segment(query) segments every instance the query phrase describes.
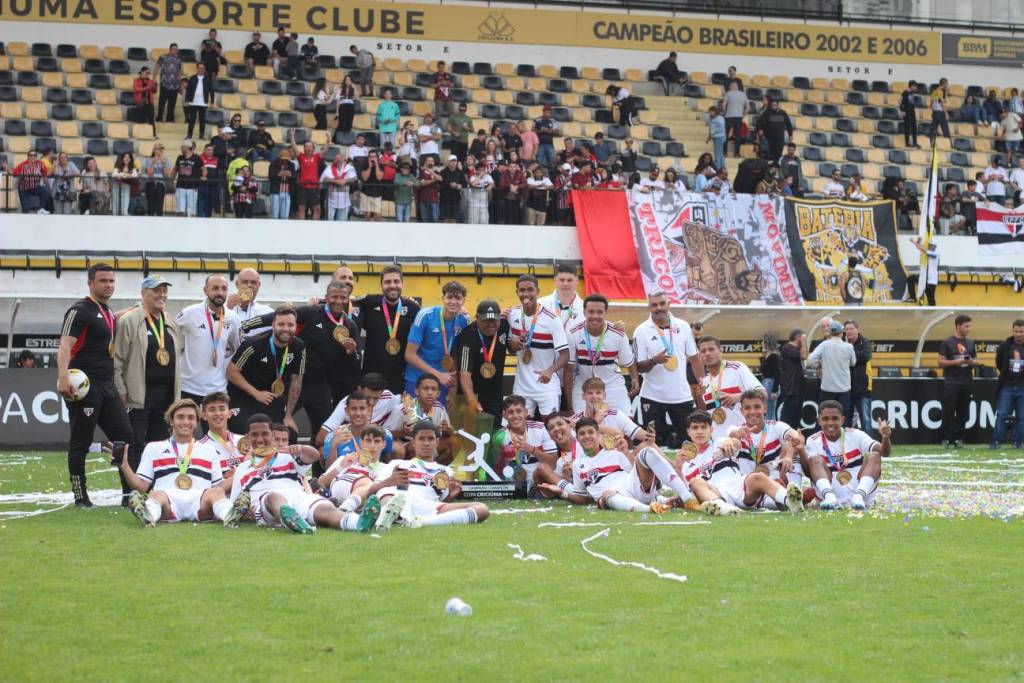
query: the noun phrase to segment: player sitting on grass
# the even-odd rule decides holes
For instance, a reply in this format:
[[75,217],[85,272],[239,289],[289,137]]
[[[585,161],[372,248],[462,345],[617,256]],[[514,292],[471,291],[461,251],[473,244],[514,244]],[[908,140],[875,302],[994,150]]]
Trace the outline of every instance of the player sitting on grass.
[[[572,416],[565,412],[550,415],[545,422],[545,427],[551,440],[557,448],[557,458],[554,467],[542,462],[537,465],[533,478],[538,494],[544,498],[559,498],[562,490],[572,490],[572,466],[576,459],[583,456],[584,452],[576,437]],[[539,485],[543,483],[558,487],[557,491]]]
[[877,428],[882,440],[878,442],[859,429],[844,427],[844,416],[842,406],[838,401],[828,400],[819,404],[818,421],[821,431],[810,436],[802,453],[804,467],[814,484],[820,510],[834,510],[848,505],[852,510],[863,510],[873,504],[878,481],[881,474],[881,458],[889,456],[891,449],[891,427],[886,421],[880,420]]
[[437,427],[441,436],[439,443],[439,461],[446,464],[451,461],[452,455],[451,438],[452,430],[448,413],[444,405],[440,402],[441,388],[440,382],[434,374],[421,374],[415,385],[416,396],[402,395],[402,410],[393,412],[385,426],[395,435],[404,441],[408,440],[412,426],[421,420],[428,420]]
[[412,527],[483,523],[489,515],[489,509],[482,503],[450,503],[462,492],[461,484],[456,480],[452,469],[436,462],[438,439],[437,429],[431,422],[423,420],[413,426],[411,432],[414,457],[410,460],[394,460],[378,470],[375,483],[368,489],[369,497],[364,508],[364,514],[379,498],[381,511],[374,528],[386,530],[401,516],[407,525]]
[[300,464],[312,464],[319,456],[315,448],[305,445],[294,445],[281,448],[276,443],[270,418],[263,414],[255,414],[247,422],[247,438],[250,445],[245,458],[236,469],[232,484],[231,498],[237,507],[251,498],[251,508],[258,525],[274,527],[282,526],[299,533],[313,533],[315,525],[354,531],[358,520],[356,513],[343,513],[324,497],[307,491],[303,486]]
[[632,457],[626,454],[628,447],[623,436],[616,437],[615,448],[605,448],[597,423],[593,418],[583,417],[576,424],[576,437],[583,451],[582,457],[576,457],[572,465],[573,485],[541,483],[538,488],[576,504],[587,504],[594,501],[601,507],[620,511],[666,513],[672,504],[657,500],[659,489],[665,485],[673,490],[682,503],[693,497],[685,482],[653,444],[642,444]]
[[[343,512],[352,512],[358,510],[362,505],[364,498],[368,497],[367,490],[372,486],[374,474],[381,468],[380,457],[387,444],[385,429],[376,425],[368,425],[361,431],[361,442],[357,451],[348,453],[335,459],[333,463],[318,480],[321,494],[328,498],[338,505]],[[372,518],[376,520],[376,512]]]
[[691,441],[680,449],[678,465],[695,496],[702,503],[701,509],[709,515],[727,515],[738,514],[741,508],[772,507],[797,511],[803,508],[803,495],[799,486],[791,483],[786,489],[761,471],[744,476],[736,456],[742,446],[736,438],[727,437],[712,440],[713,424],[711,414],[698,409],[689,415],[686,431]]
[[225,493],[230,492],[230,481],[235,469],[243,458],[238,448],[238,441],[243,437],[230,432],[228,428],[228,421],[231,417],[230,398],[226,392],[217,391],[204,396],[202,403],[202,418],[208,425],[207,433],[200,439],[198,443],[211,447],[218,455],[225,486]]
[[555,446],[542,424],[528,419],[525,399],[517,395],[508,395],[503,402],[503,416],[506,422],[507,439],[498,462],[498,471],[505,475],[505,469],[512,469],[512,479],[527,482],[528,491],[532,491],[535,482],[533,476],[540,462],[553,467],[557,458]]
[[199,420],[199,407],[190,399],[182,399],[173,403],[166,411],[165,419],[172,431],[170,439],[148,443],[142,454],[137,473],[133,472],[127,458],[122,459],[120,466],[122,474],[133,490],[129,500],[129,508],[144,526],[155,526],[157,521],[209,521],[215,518],[227,525],[235,524],[245,513],[245,505],[233,506],[219,486],[222,478],[219,457],[211,446],[197,442],[193,436]]
[[629,443],[647,440],[647,433],[624,413],[612,408],[605,402],[606,396],[605,382],[600,377],[592,377],[583,382],[582,389],[585,406],[584,410],[573,415],[574,422],[584,417],[589,417],[598,422],[600,430],[603,434],[623,433]]
[[[359,450],[363,431],[369,426],[372,408],[369,397],[359,391],[353,391],[346,399],[345,412],[347,416],[347,422],[338,427],[326,437],[322,449],[322,463],[325,470],[331,467],[336,459]],[[390,430],[384,429],[386,444],[381,454],[385,459],[392,456],[400,458],[405,448],[400,444],[395,444]]]
[[803,474],[799,459],[796,455],[796,448],[803,445],[804,439],[801,433],[783,422],[765,419],[768,399],[761,389],[749,389],[740,396],[741,410],[745,421],[744,425],[730,429],[729,436],[737,439],[741,444],[736,456],[743,474],[760,471],[784,485],[791,483],[801,485]]

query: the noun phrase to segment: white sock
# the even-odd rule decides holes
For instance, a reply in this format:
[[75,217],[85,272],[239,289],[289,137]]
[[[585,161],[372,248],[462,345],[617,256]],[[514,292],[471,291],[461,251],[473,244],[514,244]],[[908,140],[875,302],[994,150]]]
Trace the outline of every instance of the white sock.
[[563,491],[567,491],[571,492],[572,483],[564,479],[563,479],[558,482],[557,486]]
[[422,518],[422,522],[423,526],[434,526],[451,525],[472,524],[477,521],[477,516],[475,510],[471,508],[463,508],[426,516]]
[[212,511],[215,517],[219,520],[224,521],[232,508],[232,504],[230,500],[226,498],[222,498],[212,504]]
[[786,489],[780,489],[773,497],[777,505],[781,508],[786,508],[787,497],[787,493]]
[[357,525],[360,515],[354,512],[349,512],[343,515],[339,523],[339,529],[346,531],[354,531],[357,529]]
[[362,500],[360,496],[353,494],[351,494],[345,498],[339,506],[342,511],[348,512],[352,512],[359,509],[362,504]]
[[650,512],[650,506],[642,503],[628,496],[619,493],[615,493],[605,498],[605,505],[610,509],[621,511],[636,512]]
[[858,484],[856,492],[866,497],[873,491],[876,485],[876,481],[871,477],[864,476],[859,478]]
[[828,493],[834,495],[834,493],[829,480],[823,478],[815,481],[815,487],[818,494],[819,498],[824,499]]
[[662,484],[669,487],[684,502],[690,499],[693,495],[685,481],[676,472],[670,463],[657,450],[646,448],[641,450],[637,456],[638,462],[654,473]]
[[147,520],[154,523],[160,520],[162,511],[161,506],[153,500],[148,500],[144,502],[145,516]]

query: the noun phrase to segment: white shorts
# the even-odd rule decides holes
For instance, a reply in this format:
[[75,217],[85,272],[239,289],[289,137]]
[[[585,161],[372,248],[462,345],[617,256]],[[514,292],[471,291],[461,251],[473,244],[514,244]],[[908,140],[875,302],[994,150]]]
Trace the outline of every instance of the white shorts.
[[445,504],[424,498],[414,497],[409,496],[407,500],[405,507],[402,512],[403,517],[410,520],[416,517],[426,517],[438,514],[439,508]]
[[559,410],[559,402],[560,394],[556,392],[550,395],[527,396],[523,396],[526,403],[526,409],[528,416],[532,417],[539,412],[540,415],[551,415]]
[[205,490],[194,487],[186,490],[174,488],[161,490],[169,499],[171,512],[174,517],[167,522],[188,521],[198,521],[198,516],[201,504],[201,499]]
[[[606,388],[606,403],[612,408],[628,416],[632,415],[631,403],[625,386],[616,384]],[[587,406],[583,396],[582,386],[583,380],[578,377],[573,386],[572,407],[574,412],[583,412]]]
[[274,522],[265,507],[268,496],[272,493],[279,493],[286,497],[286,504],[290,506],[311,525],[315,525],[314,516],[314,511],[317,506],[322,504],[334,506],[329,500],[317,494],[308,493],[302,490],[272,490],[258,493],[253,499],[252,504],[257,524],[261,526],[280,527],[280,523]]
[[[859,483],[859,474],[860,466],[846,470],[851,474],[851,479],[845,486],[841,484],[838,478],[838,473],[833,473],[832,478],[832,485],[834,493],[842,506],[849,506],[851,500],[853,495],[856,491]],[[874,487],[865,497],[865,502],[868,507],[873,506],[877,490],[877,481]]]
[[628,473],[615,473],[616,480],[605,491],[610,490],[627,496],[644,504],[648,504],[654,501],[657,497],[659,490],[657,479],[653,480],[650,490],[645,490],[640,480],[637,468],[634,466]]
[[744,484],[745,476],[741,472],[731,469],[724,469],[714,473],[707,483],[717,489],[724,500],[728,503],[741,508],[747,508],[744,502],[745,492]]
[[329,490],[331,499],[335,500],[342,501],[351,494],[354,483],[367,477],[361,476],[343,475],[336,478],[331,484]]
[[[802,467],[799,461],[794,461],[792,468],[786,475],[785,479],[786,485],[791,483],[801,485],[803,481],[803,474]],[[769,477],[774,480],[782,483],[783,479],[777,466],[777,462],[774,460],[768,463],[764,463],[769,467]],[[753,461],[745,459],[739,460],[741,472],[745,476],[751,474],[756,469]]]

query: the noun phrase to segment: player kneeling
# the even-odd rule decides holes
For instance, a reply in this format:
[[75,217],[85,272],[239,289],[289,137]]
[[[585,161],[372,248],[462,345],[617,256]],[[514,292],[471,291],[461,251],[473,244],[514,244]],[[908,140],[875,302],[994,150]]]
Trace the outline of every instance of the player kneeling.
[[437,463],[438,431],[432,422],[424,420],[415,424],[410,431],[414,456],[413,460],[394,460],[381,467],[376,476],[376,482],[367,490],[370,495],[364,507],[363,518],[368,516],[367,509],[379,503],[381,510],[375,524],[375,529],[388,530],[400,516],[405,524],[412,527],[482,523],[489,517],[489,509],[483,503],[451,503],[461,492],[462,488],[450,467]]
[[713,425],[711,414],[698,410],[690,414],[687,424],[687,431],[690,441],[680,449],[679,468],[697,499],[702,502],[701,509],[710,515],[725,515],[738,514],[740,510],[767,507],[797,511],[803,509],[802,492],[798,485],[792,484],[785,488],[762,472],[753,472],[745,476],[736,457],[742,445],[737,439],[729,437],[712,439]]
[[129,500],[129,508],[144,526],[155,526],[156,522],[199,521],[221,520],[226,526],[234,525],[245,513],[245,506],[233,506],[219,486],[222,478],[219,455],[211,446],[195,441],[194,434],[199,418],[199,407],[190,399],[182,399],[173,403],[166,411],[165,419],[172,431],[170,439],[148,443],[141,457],[138,470],[133,472],[126,457],[121,460],[120,469],[133,491]]
[[820,510],[834,510],[848,505],[852,510],[864,510],[873,503],[881,470],[881,458],[889,456],[891,449],[891,427],[884,419],[878,422],[878,431],[882,438],[881,442],[876,441],[864,432],[854,428],[844,428],[844,416],[842,406],[838,401],[826,400],[819,405],[818,420],[821,431],[810,436],[802,454],[805,469],[814,483]]
[[624,437],[619,436],[613,449],[604,448],[598,422],[592,418],[583,417],[576,424],[576,439],[583,453],[572,461],[572,486],[560,482],[556,484],[545,482],[538,484],[538,488],[549,494],[555,495],[576,504],[585,504],[596,501],[600,507],[622,511],[651,512],[661,514],[671,509],[671,504],[657,500],[660,488],[665,485],[673,490],[681,504],[694,497],[685,482],[654,444],[643,444],[637,448],[632,459],[625,453],[627,446]]
[[231,498],[236,507],[250,502],[257,524],[273,527],[283,526],[298,533],[313,533],[316,525],[354,531],[358,520],[356,513],[343,513],[327,499],[306,490],[300,473],[302,466],[315,462],[320,455],[314,447],[304,445],[280,446],[276,443],[270,418],[263,414],[255,414],[247,420],[248,449],[243,460],[236,469],[232,483]]

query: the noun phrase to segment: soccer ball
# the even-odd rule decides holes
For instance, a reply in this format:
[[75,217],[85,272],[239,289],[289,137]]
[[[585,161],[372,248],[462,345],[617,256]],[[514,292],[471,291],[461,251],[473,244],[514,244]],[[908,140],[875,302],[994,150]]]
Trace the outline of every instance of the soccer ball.
[[86,373],[79,369],[71,369],[69,372],[69,380],[73,390],[73,400],[78,401],[83,399],[88,393],[90,389],[90,381]]

